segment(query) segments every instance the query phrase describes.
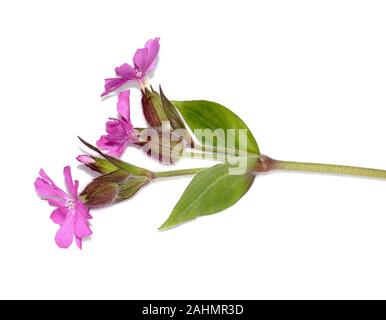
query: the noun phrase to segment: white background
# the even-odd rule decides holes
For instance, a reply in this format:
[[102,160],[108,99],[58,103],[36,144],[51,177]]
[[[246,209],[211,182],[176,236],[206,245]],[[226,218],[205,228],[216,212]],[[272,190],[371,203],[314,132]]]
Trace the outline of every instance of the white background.
[[[0,53],[1,121],[0,298],[219,298],[269,299],[274,298],[386,298],[386,181],[312,174],[276,173],[259,176],[249,193],[235,206],[220,214],[202,218],[166,232],[158,232],[157,228],[166,218],[189,182],[189,177],[149,185],[133,199],[107,209],[93,212],[92,227],[94,234],[81,251],[74,247],[66,251],[55,247],[54,238],[57,228],[49,219],[51,209],[36,196],[33,183],[41,167],[62,186],[62,167],[72,165],[74,175],[84,187],[90,179],[88,174],[78,168],[75,156],[81,152],[77,134],[93,142],[103,133],[106,117],[115,115],[116,97],[102,101],[103,79],[114,75],[113,68],[124,62],[130,62],[134,51],[152,37],[161,36],[160,59],[152,81],[153,85],[161,84],[171,99],[208,99],[224,104],[240,115],[253,131],[264,153],[278,159],[334,163],[386,168],[386,41],[386,3],[382,1],[127,1],[1,1],[0,8],[1,49]],[[122,159],[153,168],[160,167],[137,151],[128,151]],[[132,117],[136,125],[143,124],[138,91],[132,90]],[[186,167],[192,164],[184,160],[178,167]]]

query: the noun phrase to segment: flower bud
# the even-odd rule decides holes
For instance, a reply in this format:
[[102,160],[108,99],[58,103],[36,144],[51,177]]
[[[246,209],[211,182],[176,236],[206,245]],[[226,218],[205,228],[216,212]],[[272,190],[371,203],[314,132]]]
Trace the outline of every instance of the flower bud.
[[178,135],[171,131],[169,126],[169,122],[164,122],[161,128],[149,128],[141,130],[138,136],[139,145],[146,154],[156,159],[163,164],[171,164],[176,162],[181,156],[185,146],[185,144],[181,136]]
[[120,201],[131,198],[133,196],[143,187],[148,184],[151,180],[147,177],[143,176],[130,176],[125,183],[120,186],[119,193],[116,201]]
[[[90,157],[98,164],[98,170],[102,170],[107,171],[103,173],[108,173],[108,172],[112,173],[112,171],[119,170],[123,170],[128,174],[136,176],[140,176],[144,175],[148,177],[152,177],[152,172],[144,168],[136,166],[132,164],[125,162],[113,157],[103,153],[99,149],[82,139],[82,138],[78,137],[82,143],[86,145],[87,147],[101,155],[104,159],[94,157]],[[90,159],[85,157],[81,156],[78,160],[83,163],[87,163],[90,167]],[[104,161],[109,161],[109,165],[107,162]]]
[[142,102],[143,112],[146,120],[150,127],[156,128],[161,126],[163,121],[168,121],[168,118],[163,107],[160,95],[152,89],[145,88],[142,92]]
[[105,174],[110,173],[118,169],[116,166],[109,161],[105,159],[87,155],[79,155],[76,159],[83,164],[92,170],[102,174]]
[[160,95],[163,107],[171,126],[174,130],[181,129],[186,129],[186,128],[182,119],[182,118],[174,104],[169,100],[167,98],[162,90],[161,85],[160,88]]
[[84,200],[84,203],[89,207],[95,207],[113,204],[117,198],[119,191],[119,185],[113,182],[99,181],[94,180],[87,186],[81,194]]
[[133,176],[123,170],[119,169],[108,174],[103,175],[94,179],[84,190],[81,195],[85,203],[88,207],[95,207],[109,205],[114,203],[131,197],[143,186],[150,182],[149,178],[145,176]]
[[90,183],[89,183],[81,194],[87,206],[91,207],[107,205],[111,204],[115,202],[118,196],[120,185],[126,181],[131,174],[119,169],[114,171],[96,178]]

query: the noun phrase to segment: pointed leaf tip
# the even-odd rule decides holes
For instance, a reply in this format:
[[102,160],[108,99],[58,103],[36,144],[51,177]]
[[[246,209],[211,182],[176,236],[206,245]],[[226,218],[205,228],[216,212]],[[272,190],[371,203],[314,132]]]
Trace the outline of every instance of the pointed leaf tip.
[[233,167],[229,164],[220,164],[202,171],[196,175],[186,189],[167,220],[159,227],[159,230],[165,230],[194,219],[198,217],[217,213],[228,208],[240,200],[249,189],[253,183],[255,176],[249,172],[239,175],[232,175],[229,170]]

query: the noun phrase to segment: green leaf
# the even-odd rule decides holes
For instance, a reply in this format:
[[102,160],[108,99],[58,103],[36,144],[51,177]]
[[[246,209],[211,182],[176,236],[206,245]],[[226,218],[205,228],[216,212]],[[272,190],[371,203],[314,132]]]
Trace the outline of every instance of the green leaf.
[[195,176],[172,211],[169,217],[159,229],[163,230],[196,218],[196,217],[208,215],[222,211],[236,203],[250,188],[254,180],[255,176],[248,172],[241,175],[229,175],[229,169],[233,167],[229,164],[220,164],[202,171]]
[[[227,108],[217,103],[203,100],[197,100],[195,101],[173,101],[186,123],[193,132],[201,144],[216,148],[218,146],[225,146],[225,148],[229,148],[228,141],[232,144],[233,137],[235,138],[234,149],[237,150],[242,147],[239,140],[240,134],[240,129],[247,129],[247,144],[246,148],[247,152],[257,155],[260,155],[259,147],[253,135],[247,126],[237,115]],[[194,131],[198,129],[204,130],[209,129],[213,131],[217,129],[223,129],[227,133],[227,129],[234,129],[236,130],[233,136],[230,131],[222,137],[217,137],[213,142],[213,146],[211,141],[207,141],[201,136],[197,135]]]

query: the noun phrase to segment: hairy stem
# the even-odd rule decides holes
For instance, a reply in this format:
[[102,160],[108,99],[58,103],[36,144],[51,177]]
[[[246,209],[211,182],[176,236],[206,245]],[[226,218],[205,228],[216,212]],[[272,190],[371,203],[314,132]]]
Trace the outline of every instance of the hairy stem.
[[168,171],[154,172],[153,176],[155,177],[153,178],[159,178],[170,177],[179,176],[190,175],[194,175],[198,173],[203,170],[208,169],[205,167],[201,167],[203,168],[195,168],[176,170]]
[[353,166],[337,165],[329,164],[311,163],[303,162],[283,161],[270,159],[268,158],[271,164],[268,164],[269,170],[284,170],[306,172],[328,173],[352,176],[357,176],[373,178],[386,179],[386,170],[359,167]]

